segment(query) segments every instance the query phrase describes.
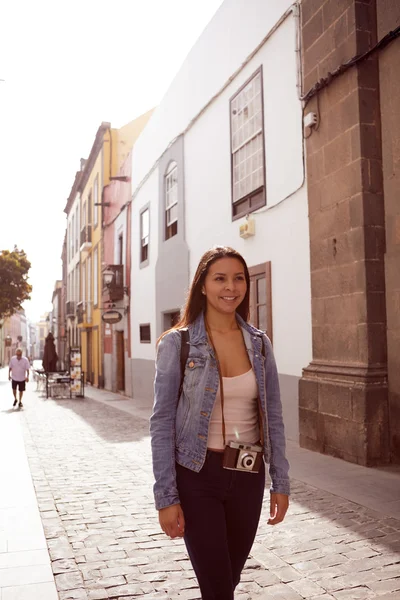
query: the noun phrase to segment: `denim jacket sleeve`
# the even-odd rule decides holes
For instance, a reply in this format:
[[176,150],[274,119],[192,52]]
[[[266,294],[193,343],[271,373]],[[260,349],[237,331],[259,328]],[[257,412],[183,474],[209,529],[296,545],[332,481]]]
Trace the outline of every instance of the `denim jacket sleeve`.
[[172,331],[163,337],[158,346],[156,361],[156,369],[154,387],[154,402],[152,414],[150,418],[150,429],[154,478],[155,478],[154,491],[155,504],[158,510],[180,502],[176,482],[175,453],[175,423],[179,389],[181,376],[180,371],[180,335],[178,331]]
[[270,457],[269,472],[271,480],[271,486],[270,491],[275,493],[290,494],[289,465],[285,452],[286,448],[285,436],[280,393],[278,373],[271,343],[267,336],[264,337],[266,348],[265,368],[266,384],[266,400],[269,432],[270,446]]

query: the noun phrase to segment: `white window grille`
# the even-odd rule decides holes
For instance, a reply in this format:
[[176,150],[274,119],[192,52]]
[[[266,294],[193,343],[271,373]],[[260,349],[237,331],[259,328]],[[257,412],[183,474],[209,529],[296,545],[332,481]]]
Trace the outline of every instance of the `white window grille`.
[[[251,203],[251,195],[263,189],[265,181],[264,172],[264,142],[263,119],[262,73],[260,69],[244,86],[231,101],[231,131],[232,161],[232,191],[233,213],[235,215],[248,212],[265,204],[265,195],[258,197],[255,203]],[[249,202],[242,203],[243,199],[249,199]]]

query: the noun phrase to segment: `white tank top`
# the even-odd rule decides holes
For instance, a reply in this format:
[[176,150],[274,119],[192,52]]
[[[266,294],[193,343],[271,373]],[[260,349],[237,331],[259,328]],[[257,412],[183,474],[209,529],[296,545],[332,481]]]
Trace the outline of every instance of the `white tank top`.
[[[230,441],[239,441],[253,444],[259,441],[260,435],[258,416],[258,390],[256,378],[252,368],[247,373],[234,377],[223,377],[224,399],[224,414],[226,434],[226,444]],[[208,441],[208,448],[215,449],[224,449],[222,430],[222,415],[221,404],[220,387],[219,385],[213,410],[210,419]]]

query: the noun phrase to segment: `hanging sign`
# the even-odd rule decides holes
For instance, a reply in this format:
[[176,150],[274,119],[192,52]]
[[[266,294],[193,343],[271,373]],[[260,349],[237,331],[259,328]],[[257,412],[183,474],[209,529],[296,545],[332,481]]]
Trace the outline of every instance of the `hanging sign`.
[[113,324],[120,322],[122,319],[122,315],[119,311],[115,310],[109,310],[105,312],[104,312],[102,316],[102,320],[106,323]]
[[83,381],[82,366],[81,347],[70,347],[70,380],[71,392],[77,397],[83,397]]

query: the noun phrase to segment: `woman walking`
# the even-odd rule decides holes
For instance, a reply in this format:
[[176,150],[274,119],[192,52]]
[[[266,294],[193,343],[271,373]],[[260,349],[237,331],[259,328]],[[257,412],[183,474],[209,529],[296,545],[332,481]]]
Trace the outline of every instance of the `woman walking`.
[[[250,280],[246,262],[238,252],[229,247],[216,247],[205,253],[199,263],[180,322],[162,336],[157,350],[154,407],[150,422],[153,461],[155,502],[162,530],[172,538],[183,536],[200,588],[203,600],[233,600],[234,592],[255,537],[260,516],[265,484],[265,461],[268,465],[271,479],[269,524],[274,525],[283,520],[288,507],[289,483],[278,376],[270,341],[264,333],[248,324]],[[186,358],[184,372],[181,373],[181,358]]]

